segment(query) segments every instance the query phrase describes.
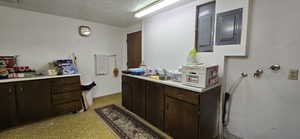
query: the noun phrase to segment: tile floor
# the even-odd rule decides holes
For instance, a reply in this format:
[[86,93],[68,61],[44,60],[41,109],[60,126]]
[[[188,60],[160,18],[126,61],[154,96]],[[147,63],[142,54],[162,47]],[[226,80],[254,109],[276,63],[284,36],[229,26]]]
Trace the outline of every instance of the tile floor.
[[69,114],[60,116],[45,120],[26,125],[20,126],[2,131],[0,131],[0,139],[116,139],[117,137],[111,131],[96,114],[93,110],[94,108],[99,107],[110,104],[114,104],[121,105],[121,94],[116,94],[114,95],[102,97],[95,99],[94,105],[88,111],[80,113],[74,114]]

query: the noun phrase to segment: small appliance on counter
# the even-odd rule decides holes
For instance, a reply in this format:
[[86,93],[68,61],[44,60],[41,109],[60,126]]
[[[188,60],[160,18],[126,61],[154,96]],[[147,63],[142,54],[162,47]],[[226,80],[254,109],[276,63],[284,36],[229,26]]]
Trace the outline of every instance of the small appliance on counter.
[[194,87],[205,88],[210,87],[218,83],[218,65],[208,65],[202,64],[200,65],[186,65],[182,66],[183,77],[182,80],[184,85],[192,86]]

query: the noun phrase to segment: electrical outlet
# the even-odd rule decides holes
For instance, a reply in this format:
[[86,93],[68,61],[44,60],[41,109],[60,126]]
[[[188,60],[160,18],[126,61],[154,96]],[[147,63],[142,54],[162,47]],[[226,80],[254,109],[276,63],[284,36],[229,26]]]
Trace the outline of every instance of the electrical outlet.
[[288,75],[288,79],[291,80],[298,80],[298,78],[299,70],[297,69],[290,69]]

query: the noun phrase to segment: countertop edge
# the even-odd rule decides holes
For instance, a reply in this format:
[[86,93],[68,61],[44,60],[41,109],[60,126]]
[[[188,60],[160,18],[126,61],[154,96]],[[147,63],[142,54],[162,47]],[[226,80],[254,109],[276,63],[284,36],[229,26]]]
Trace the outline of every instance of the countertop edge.
[[47,76],[34,77],[28,78],[20,78],[8,79],[4,79],[0,80],[0,84],[3,83],[19,82],[24,81],[38,80],[47,79],[62,78],[67,77],[71,77],[80,76],[80,74],[74,74],[70,75],[63,75]]
[[168,81],[161,80],[155,79],[153,79],[146,77],[135,75],[126,74],[122,74],[122,76],[126,76],[144,80],[162,84],[173,87],[184,89],[195,92],[199,93],[203,93],[209,90],[217,87],[221,85],[219,84],[217,84],[213,86],[206,88],[200,88],[184,85],[181,83],[168,80]]

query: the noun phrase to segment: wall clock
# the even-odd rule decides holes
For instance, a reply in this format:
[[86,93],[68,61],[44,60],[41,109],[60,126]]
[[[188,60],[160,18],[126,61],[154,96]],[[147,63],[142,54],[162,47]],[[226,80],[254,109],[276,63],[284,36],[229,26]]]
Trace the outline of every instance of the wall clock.
[[79,28],[79,32],[80,36],[87,37],[91,35],[91,28],[88,26],[80,26]]

